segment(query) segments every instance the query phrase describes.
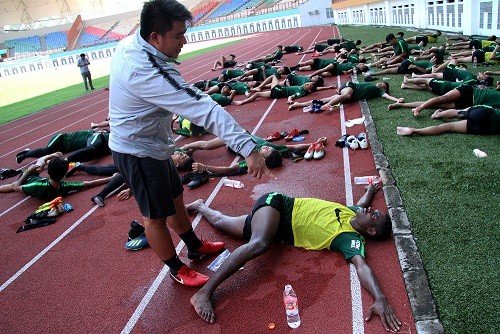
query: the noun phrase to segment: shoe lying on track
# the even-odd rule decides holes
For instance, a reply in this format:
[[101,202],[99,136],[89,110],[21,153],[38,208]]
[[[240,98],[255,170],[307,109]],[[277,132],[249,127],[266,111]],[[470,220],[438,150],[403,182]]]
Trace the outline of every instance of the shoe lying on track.
[[3,180],[8,178],[13,177],[22,173],[22,171],[8,168],[1,168],[0,171],[0,180]]
[[175,276],[171,271],[170,276],[177,282],[183,285],[187,286],[196,287],[200,287],[204,285],[208,281],[209,277],[197,272],[190,268],[185,265],[183,265],[179,270]]
[[30,150],[31,149],[27,148],[22,151],[18,152],[16,155],[16,161],[19,165],[26,157],[25,156],[26,153],[30,151]]
[[218,254],[219,253],[225,249],[225,245],[224,242],[212,242],[204,240],[201,240],[201,245],[199,249],[195,251],[189,251],[188,249],[187,257],[191,260],[199,260],[208,255],[214,254]]
[[68,166],[68,172],[66,173],[66,177],[69,177],[74,175],[79,169],[79,167],[83,164],[80,162],[70,162]]

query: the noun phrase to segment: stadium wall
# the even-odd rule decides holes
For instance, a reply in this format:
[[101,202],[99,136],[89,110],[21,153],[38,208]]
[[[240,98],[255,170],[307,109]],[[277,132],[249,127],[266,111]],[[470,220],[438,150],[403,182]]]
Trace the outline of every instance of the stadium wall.
[[411,0],[363,1],[352,0],[333,2],[334,23],[344,25],[376,25],[409,27],[413,28],[438,30],[461,33],[468,35],[478,35],[482,36],[497,35],[500,31],[500,0]]
[[188,42],[192,42],[245,35],[259,32],[295,28],[301,26],[301,16],[298,8],[248,17],[192,27],[188,29],[185,36]]

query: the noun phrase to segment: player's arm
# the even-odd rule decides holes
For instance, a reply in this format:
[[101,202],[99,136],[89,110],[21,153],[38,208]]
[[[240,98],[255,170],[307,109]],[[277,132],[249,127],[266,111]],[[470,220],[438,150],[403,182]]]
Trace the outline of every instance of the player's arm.
[[373,314],[378,314],[384,327],[388,331],[395,331],[399,330],[401,323],[397,318],[392,308],[389,304],[386,297],[382,291],[372,270],[366,262],[363,256],[359,255],[356,255],[349,259],[356,269],[360,281],[363,287],[371,294],[375,301],[368,310],[368,313],[365,317],[365,321],[369,321]]
[[239,169],[239,165],[236,163],[226,167],[227,166],[213,166],[207,165],[200,163],[195,163],[197,162],[193,163],[192,167],[194,171],[206,171],[214,173],[229,173],[237,171]]
[[384,98],[390,101],[401,103],[404,102],[404,98],[397,98],[390,95],[386,93],[385,93],[381,96]]

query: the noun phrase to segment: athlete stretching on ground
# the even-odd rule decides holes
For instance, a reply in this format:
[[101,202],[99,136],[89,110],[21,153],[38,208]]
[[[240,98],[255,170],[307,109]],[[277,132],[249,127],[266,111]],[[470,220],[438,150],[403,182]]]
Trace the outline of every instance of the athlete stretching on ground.
[[365,260],[364,237],[368,237],[381,240],[391,236],[391,223],[389,217],[377,210],[373,211],[369,207],[375,194],[379,189],[379,185],[370,185],[363,196],[353,208],[336,203],[314,198],[292,198],[276,192],[267,194],[258,199],[251,214],[235,217],[227,216],[208,207],[201,199],[186,206],[187,210],[201,213],[214,227],[235,237],[244,239],[248,242],[234,250],[204,286],[190,300],[199,316],[208,322],[215,323],[214,309],[210,300],[218,286],[249,261],[266,252],[274,241],[311,250],[327,249],[342,252],[345,258],[355,266],[361,283],[375,299],[375,303],[370,307],[366,321],[374,314],[379,314],[386,330],[398,330],[401,323],[395,315],[380,287],[373,272]]

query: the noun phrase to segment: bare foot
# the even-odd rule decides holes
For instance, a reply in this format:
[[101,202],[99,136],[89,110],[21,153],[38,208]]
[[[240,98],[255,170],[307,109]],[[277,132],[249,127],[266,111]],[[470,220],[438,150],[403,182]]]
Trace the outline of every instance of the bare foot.
[[259,87],[256,87],[249,89],[253,92],[257,92],[261,91],[261,88]]
[[401,108],[401,104],[399,103],[392,103],[394,104],[389,104],[388,106],[388,110],[391,110]]
[[91,127],[92,129],[97,127],[96,123],[92,122],[91,123]]
[[212,68],[211,71],[216,71],[216,69]]
[[407,127],[397,127],[397,134],[403,136],[407,136],[412,134],[413,132],[413,128]]
[[205,205],[204,201],[201,199],[197,199],[199,200],[195,200],[195,201],[185,205],[187,212],[199,212],[199,208],[204,205]]
[[298,102],[295,102],[291,104],[288,108],[288,110],[292,110],[298,107]]
[[407,73],[407,75],[404,75],[403,80],[404,83],[407,83],[407,80],[411,78],[410,77]]
[[440,109],[437,109],[431,116],[432,119],[437,119],[441,118],[441,117],[440,113],[444,110]]
[[412,109],[412,111],[414,115],[415,116],[419,116],[421,111],[422,110],[418,107],[416,107]]
[[404,81],[401,85],[401,87],[402,89],[406,89],[408,87]]
[[209,297],[205,295],[199,291],[191,297],[190,302],[193,306],[197,314],[204,320],[210,323],[215,323],[215,314]]

